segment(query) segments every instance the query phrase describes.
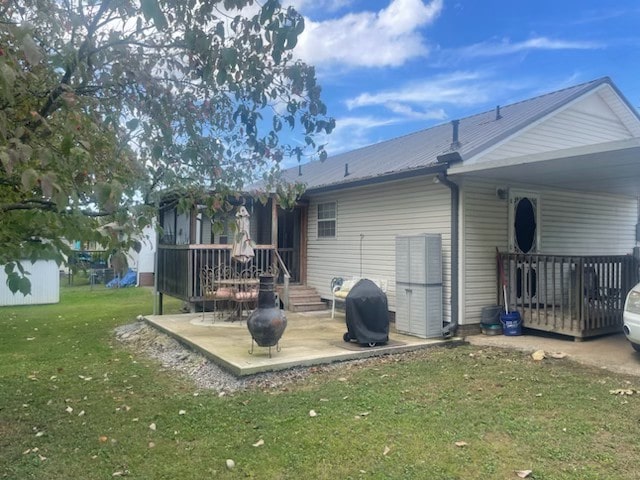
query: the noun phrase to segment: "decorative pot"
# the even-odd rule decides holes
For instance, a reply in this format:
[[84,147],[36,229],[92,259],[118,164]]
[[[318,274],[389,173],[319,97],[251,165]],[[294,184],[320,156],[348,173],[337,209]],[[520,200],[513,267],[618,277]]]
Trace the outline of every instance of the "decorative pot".
[[277,345],[287,325],[287,320],[283,310],[275,306],[275,279],[273,275],[261,275],[258,297],[258,308],[251,313],[247,320],[247,326],[253,340],[261,347],[269,347]]

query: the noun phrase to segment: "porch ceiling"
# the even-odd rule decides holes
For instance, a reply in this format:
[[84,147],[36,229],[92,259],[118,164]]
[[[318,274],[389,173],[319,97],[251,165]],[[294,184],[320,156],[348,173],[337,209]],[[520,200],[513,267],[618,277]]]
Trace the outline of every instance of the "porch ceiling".
[[536,154],[490,162],[480,162],[468,166],[462,165],[449,169],[450,175],[463,174],[476,177],[489,178],[499,183],[525,183],[567,190],[597,192],[635,196],[640,196],[640,138],[624,141]]

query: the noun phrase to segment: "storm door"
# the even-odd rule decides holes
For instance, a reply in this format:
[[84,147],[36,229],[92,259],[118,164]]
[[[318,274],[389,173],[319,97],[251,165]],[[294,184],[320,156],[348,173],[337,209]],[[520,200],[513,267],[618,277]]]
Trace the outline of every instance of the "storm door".
[[[531,192],[511,191],[509,202],[509,250],[514,253],[528,255],[538,253],[540,240],[540,202],[539,195]],[[538,278],[537,263],[534,257],[528,257],[526,261],[520,262],[516,265],[516,297],[520,303],[523,299],[525,304],[538,303]]]

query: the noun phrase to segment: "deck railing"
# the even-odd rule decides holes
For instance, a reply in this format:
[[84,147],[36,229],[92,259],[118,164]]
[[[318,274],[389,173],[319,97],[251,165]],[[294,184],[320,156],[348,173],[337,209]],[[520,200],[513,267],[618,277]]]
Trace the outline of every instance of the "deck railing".
[[277,261],[274,247],[270,245],[254,245],[254,257],[246,263],[238,262],[232,258],[232,245],[220,244],[207,244],[197,245],[158,245],[158,260],[157,283],[158,292],[190,302],[198,302],[204,300],[204,289],[202,283],[203,272],[208,271],[213,272],[213,281],[220,280],[234,276],[241,276],[255,278],[261,273],[277,271]]
[[[533,254],[501,254],[507,282],[507,299],[510,310],[518,310],[523,318],[523,325],[530,328],[570,335],[579,338],[620,331],[622,326],[622,312],[626,295],[633,285],[638,282],[638,262],[633,256],[566,256]],[[501,282],[498,277],[499,303],[504,304]]]

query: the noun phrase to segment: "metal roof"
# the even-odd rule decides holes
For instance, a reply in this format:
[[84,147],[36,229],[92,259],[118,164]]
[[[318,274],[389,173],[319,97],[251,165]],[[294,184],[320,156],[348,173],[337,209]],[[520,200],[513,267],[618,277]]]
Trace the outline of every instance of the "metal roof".
[[[287,181],[305,183],[308,191],[350,187],[362,183],[375,182],[414,174],[433,172],[442,167],[437,162],[437,156],[455,151],[459,152],[463,159],[474,156],[536,121],[605,83],[610,85],[624,99],[608,77],[598,79],[515,103],[500,107],[500,118],[496,118],[496,109],[459,119],[459,146],[452,145],[452,123],[450,122],[327,158],[324,162],[313,161],[283,171],[283,176]],[[346,163],[349,174],[345,176]]]

